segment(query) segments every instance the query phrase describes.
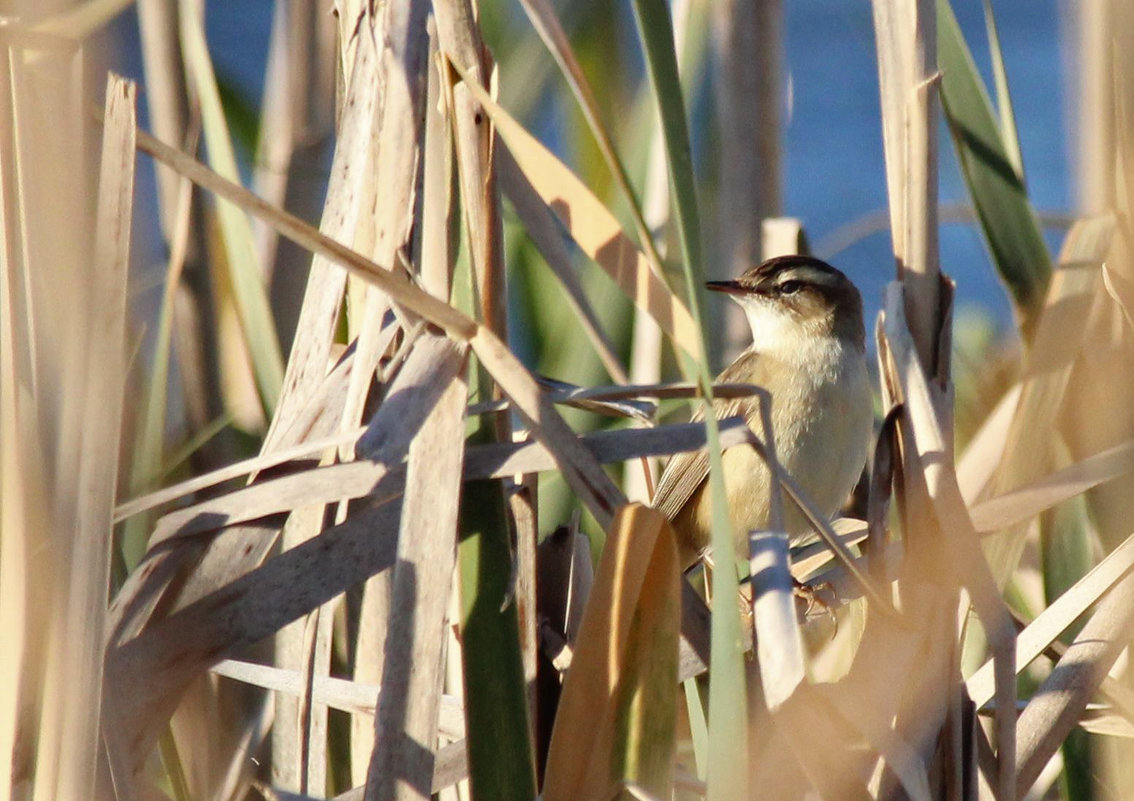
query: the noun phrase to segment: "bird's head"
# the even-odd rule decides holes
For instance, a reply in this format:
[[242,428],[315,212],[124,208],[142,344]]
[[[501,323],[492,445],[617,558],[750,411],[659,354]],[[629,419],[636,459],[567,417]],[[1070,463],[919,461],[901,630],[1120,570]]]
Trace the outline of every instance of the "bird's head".
[[852,282],[839,270],[816,258],[798,254],[773,258],[747,270],[736,280],[707,282],[708,289],[726,293],[743,308],[752,330],[756,351],[785,351],[818,338],[835,337],[862,350],[865,336],[861,295]]

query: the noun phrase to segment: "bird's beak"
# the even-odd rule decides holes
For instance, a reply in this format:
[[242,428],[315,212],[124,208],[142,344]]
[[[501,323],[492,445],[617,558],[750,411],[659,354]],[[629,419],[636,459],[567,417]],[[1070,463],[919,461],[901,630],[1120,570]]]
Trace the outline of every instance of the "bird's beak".
[[706,288],[712,291],[720,292],[735,295],[746,293],[748,290],[741,285],[738,281],[731,280],[729,281],[712,281],[706,282]]

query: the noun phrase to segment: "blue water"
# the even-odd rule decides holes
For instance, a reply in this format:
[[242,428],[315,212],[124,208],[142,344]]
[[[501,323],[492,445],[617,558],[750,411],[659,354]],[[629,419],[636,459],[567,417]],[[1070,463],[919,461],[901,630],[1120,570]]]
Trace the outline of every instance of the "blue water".
[[[883,285],[894,275],[888,232],[874,234],[835,255],[821,250],[830,235],[851,221],[887,208],[871,9],[869,0],[787,0],[784,4],[787,45],[785,49],[789,113],[784,134],[785,214],[802,218],[812,242],[861,286],[870,315],[878,308]],[[1031,196],[1038,209],[1067,210],[1072,206],[1064,74],[1057,0],[997,0],[994,4],[1011,87]],[[207,5],[207,32],[218,74],[231,81],[246,96],[259,102],[272,10],[271,0],[214,0]],[[1006,327],[1011,319],[1007,297],[991,268],[983,242],[974,225],[948,224],[941,229],[942,268],[958,282],[958,304],[983,309]],[[954,8],[987,82],[991,74],[980,0],[954,0]],[[941,143],[940,196],[943,203],[968,201],[947,133],[942,125],[939,138]],[[141,73],[136,57],[127,56],[126,72]],[[1060,233],[1053,230],[1048,239],[1057,247]],[[522,18],[516,27],[528,30]]]
[[[791,80],[791,115],[785,132],[785,213],[802,218],[814,244],[852,219],[887,206],[871,6],[866,0],[834,3],[821,0],[798,0],[785,3],[787,36],[786,61]],[[1031,197],[1037,208],[1067,210],[1071,204],[1058,8],[1055,0],[1003,0],[994,3]],[[958,305],[978,305],[1004,324],[1010,319],[1008,299],[992,269],[981,235],[973,225],[949,224],[941,227],[941,267],[957,281]],[[888,233],[878,233],[831,257],[862,288],[869,312],[878,307],[883,286],[894,272]],[[982,5],[978,0],[954,0],[954,9],[988,85],[992,86]],[[941,203],[969,202],[946,129],[939,127]]]

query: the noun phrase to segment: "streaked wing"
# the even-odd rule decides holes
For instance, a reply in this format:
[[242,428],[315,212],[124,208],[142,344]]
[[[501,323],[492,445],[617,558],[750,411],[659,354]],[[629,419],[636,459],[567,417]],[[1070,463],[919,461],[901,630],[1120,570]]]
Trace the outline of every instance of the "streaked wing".
[[[674,455],[666,465],[657,488],[654,507],[668,519],[673,520],[708,475],[709,463],[707,451],[702,449],[694,452],[685,452]],[[716,383],[752,383],[752,378],[757,369],[758,354],[752,351],[746,351],[717,377]],[[718,420],[738,415],[741,405],[741,399],[715,401],[714,408]],[[702,409],[698,408],[691,417],[691,423],[703,419]]]
[[709,463],[706,451],[702,449],[694,452],[685,452],[674,455],[666,465],[655,493],[655,508],[671,522],[707,476]]

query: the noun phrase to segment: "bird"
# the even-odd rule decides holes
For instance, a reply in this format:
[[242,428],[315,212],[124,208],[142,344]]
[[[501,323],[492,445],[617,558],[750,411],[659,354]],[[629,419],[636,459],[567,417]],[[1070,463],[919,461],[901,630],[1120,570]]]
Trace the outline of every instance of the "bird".
[[[747,383],[763,387],[771,395],[771,419],[777,458],[827,520],[841,508],[862,472],[873,434],[872,397],[866,363],[862,298],[857,288],[843,273],[820,259],[802,255],[785,255],[767,260],[745,271],[735,280],[707,282],[708,289],[726,294],[742,307],[752,332],[752,343],[717,377],[717,383]],[[674,527],[683,570],[692,567],[708,553],[712,515],[708,477],[708,455],[704,450],[677,454],[670,458],[659,480],[653,505]],[[770,471],[752,446],[735,446],[721,454],[729,516],[739,552],[746,556],[747,532],[769,527]],[[718,419],[741,415],[756,434],[763,436],[757,396],[715,400],[713,410]],[[792,501],[784,500],[785,525],[791,547],[810,538],[810,524]],[[700,409],[692,419],[703,419]]]

